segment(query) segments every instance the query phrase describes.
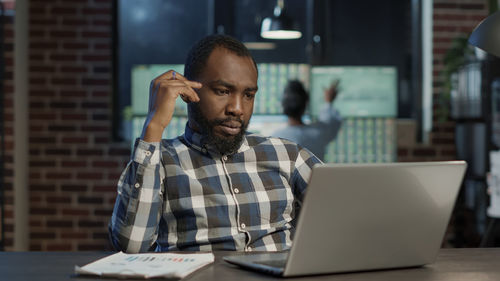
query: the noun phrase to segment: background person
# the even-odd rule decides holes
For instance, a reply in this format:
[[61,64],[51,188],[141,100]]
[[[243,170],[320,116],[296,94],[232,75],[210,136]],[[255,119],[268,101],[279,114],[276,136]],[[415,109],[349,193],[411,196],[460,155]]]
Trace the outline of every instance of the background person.
[[299,144],[310,150],[311,152],[322,160],[324,160],[326,147],[337,135],[341,127],[342,119],[338,111],[333,108],[332,104],[338,93],[338,80],[333,83],[329,88],[324,90],[324,96],[325,104],[321,107],[317,122],[306,124],[303,122],[303,118],[309,98],[308,94],[299,80],[293,80],[288,82],[285,88],[282,101],[283,111],[288,118],[288,125],[284,128],[275,131],[272,136],[284,138]]

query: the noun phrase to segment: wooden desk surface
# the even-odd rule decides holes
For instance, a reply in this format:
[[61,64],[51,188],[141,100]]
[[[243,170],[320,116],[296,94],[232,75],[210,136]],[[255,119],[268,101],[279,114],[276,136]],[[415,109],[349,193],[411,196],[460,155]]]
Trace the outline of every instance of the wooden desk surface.
[[[289,279],[293,280],[368,280],[373,281],[382,280],[386,281],[399,280],[468,281],[479,280],[483,281],[500,280],[500,248],[470,248],[468,249],[442,249],[435,263],[419,268],[404,269],[357,273],[324,275]],[[0,252],[0,280],[7,280],[11,281],[20,280],[48,280],[52,281],[65,280],[79,281],[84,280],[99,280],[95,278],[74,276],[74,265],[84,265],[111,253],[81,252]],[[182,280],[197,280],[202,281],[223,280],[235,280],[239,281],[250,280],[286,280],[244,270],[223,261],[221,256],[242,253],[230,252],[215,252],[216,262],[196,272]]]

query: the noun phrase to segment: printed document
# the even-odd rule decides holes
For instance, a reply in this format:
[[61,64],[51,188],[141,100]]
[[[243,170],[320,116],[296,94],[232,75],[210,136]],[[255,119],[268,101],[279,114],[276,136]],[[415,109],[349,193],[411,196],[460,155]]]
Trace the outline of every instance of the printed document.
[[75,274],[92,275],[123,278],[123,277],[146,278],[144,279],[161,277],[170,278],[182,278],[204,266],[214,262],[214,255],[210,253],[178,254],[179,253],[151,253],[129,254],[118,252],[118,253],[105,257],[82,267],[75,266]]

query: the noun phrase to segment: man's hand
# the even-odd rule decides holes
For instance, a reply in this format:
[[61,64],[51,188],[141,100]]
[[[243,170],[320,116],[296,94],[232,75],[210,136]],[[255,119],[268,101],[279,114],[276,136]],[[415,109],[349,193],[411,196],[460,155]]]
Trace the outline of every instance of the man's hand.
[[149,96],[149,106],[147,118],[143,128],[143,130],[141,138],[147,142],[159,142],[161,139],[163,131],[167,127],[171,120],[174,112],[176,99],[179,95],[186,103],[193,102],[199,102],[199,97],[193,88],[198,89],[202,87],[202,83],[187,80],[184,76],[172,70],[169,70],[151,81]]
[[329,88],[324,90],[324,98],[326,102],[330,103],[334,101],[339,91],[339,85],[340,81],[338,79],[334,81]]

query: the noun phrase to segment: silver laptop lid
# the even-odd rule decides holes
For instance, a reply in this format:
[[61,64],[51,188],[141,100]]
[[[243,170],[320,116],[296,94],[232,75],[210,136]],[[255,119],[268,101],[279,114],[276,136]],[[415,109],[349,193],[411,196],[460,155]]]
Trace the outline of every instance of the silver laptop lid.
[[445,162],[395,163],[385,164],[330,164],[318,165],[314,167],[300,216],[293,244],[283,276],[288,276],[378,269],[417,266],[433,262],[441,245],[466,167],[465,161]]

